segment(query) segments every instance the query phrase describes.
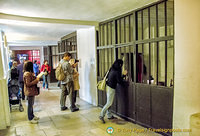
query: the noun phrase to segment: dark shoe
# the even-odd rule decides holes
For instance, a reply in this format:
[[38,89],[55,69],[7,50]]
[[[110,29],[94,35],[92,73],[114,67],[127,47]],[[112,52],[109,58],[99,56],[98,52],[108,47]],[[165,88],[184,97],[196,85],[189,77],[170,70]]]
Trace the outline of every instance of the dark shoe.
[[70,106],[71,112],[74,112],[79,110],[79,108],[77,107],[71,108]]
[[63,107],[62,106],[61,111],[67,110],[69,108],[65,107]]
[[102,122],[104,125],[105,123],[104,117],[100,116],[99,115],[99,118]]
[[110,119],[108,120],[116,119],[118,118],[113,116],[107,119]]

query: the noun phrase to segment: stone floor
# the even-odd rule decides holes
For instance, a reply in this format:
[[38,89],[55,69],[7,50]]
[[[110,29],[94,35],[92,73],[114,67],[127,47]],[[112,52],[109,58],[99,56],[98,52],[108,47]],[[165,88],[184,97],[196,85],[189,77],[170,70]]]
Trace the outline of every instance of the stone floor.
[[[70,110],[60,111],[59,100],[60,90],[55,88],[48,90],[41,91],[40,96],[37,96],[35,102],[34,107],[34,111],[35,115],[40,117],[39,124],[30,124],[27,119],[27,102],[23,100],[23,105],[25,109],[24,112],[19,112],[17,107],[13,106],[11,114],[11,125],[8,129],[4,130],[0,130],[0,136],[107,136],[111,135],[118,136],[161,136],[160,134],[154,133],[150,131],[146,131],[146,129],[136,124],[131,123],[124,120],[120,118],[112,121],[105,119],[106,125],[101,123],[98,118],[101,108],[93,106],[79,99],[77,101],[78,106],[79,104],[80,111],[72,113]],[[109,127],[113,127],[114,131],[112,134],[108,134],[107,129]],[[68,107],[68,100],[67,105]]]

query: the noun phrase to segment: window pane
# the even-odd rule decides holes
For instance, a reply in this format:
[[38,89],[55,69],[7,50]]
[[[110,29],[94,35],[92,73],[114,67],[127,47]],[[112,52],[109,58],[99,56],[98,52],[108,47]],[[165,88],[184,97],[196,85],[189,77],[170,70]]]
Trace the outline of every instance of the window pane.
[[113,21],[112,24],[112,44],[115,44],[115,24],[114,26],[115,21]]
[[174,14],[173,11],[174,13],[173,1],[167,1],[167,34],[168,36],[172,36],[174,32],[173,33],[174,29],[173,23],[174,21],[174,16],[173,18]]
[[165,42],[163,41],[164,42],[159,42],[159,50],[158,65],[158,85],[165,86]]
[[131,15],[130,18],[130,42],[133,41],[133,36],[136,36],[134,35],[133,34],[133,15]]
[[136,69],[137,73],[136,71],[137,77],[137,81],[138,83],[142,83],[142,79],[143,69],[143,53],[142,55],[143,51],[142,52],[143,48],[142,50],[142,44],[137,45],[138,49],[137,50],[137,54],[136,58],[137,56],[136,60],[137,58],[136,63],[137,71]]
[[55,47],[53,46],[51,47],[52,55],[55,55]]
[[151,27],[150,32],[150,38],[155,38],[156,36],[156,7],[154,6],[150,8],[150,29]]
[[121,54],[121,48],[118,48],[118,59],[122,59]]
[[61,44],[61,52],[64,52],[64,41],[62,41]]
[[104,62],[105,64],[104,55],[104,50],[100,50],[100,76],[103,77],[104,75]]
[[105,68],[105,72],[109,71],[108,70],[109,64],[109,59],[108,54],[109,56],[108,51],[108,49],[103,49],[105,50],[105,54],[104,58],[105,62],[104,66]]
[[103,25],[101,25],[100,28],[100,46],[103,46]]
[[155,43],[151,43],[151,76],[149,80],[151,80],[151,84],[158,84],[156,83],[157,81],[157,44]]
[[138,30],[138,36],[137,40],[141,40],[142,38],[142,24],[141,11],[137,13],[138,17],[137,16],[138,20],[137,22],[138,28],[137,27]]
[[56,68],[59,62],[59,57],[57,56],[52,56],[53,60],[52,58],[53,62],[53,69],[57,69]]
[[111,39],[112,41],[111,36],[111,23],[108,23],[108,45],[111,45]]
[[107,42],[107,24],[105,24],[104,27],[104,39],[103,44],[105,45],[109,44]]
[[54,47],[56,48],[56,54],[58,54],[58,46]]
[[121,21],[121,43],[124,43],[124,30],[125,26],[123,25],[125,25],[124,20],[124,18],[122,18]]
[[174,72],[174,43],[173,42],[175,41],[172,40],[170,41],[168,41],[167,44],[167,86],[173,86],[174,82],[173,84],[174,80],[173,74]]
[[144,46],[143,49],[144,47],[143,54],[143,78],[142,76],[143,80],[143,83],[147,84],[149,82],[147,81],[149,78],[149,43],[142,45]]
[[129,23],[130,19],[130,16],[129,16],[125,18],[125,28],[126,26],[125,33],[126,31],[125,36],[126,37],[125,42],[130,42],[130,21]]
[[159,37],[165,36],[165,18],[164,7],[164,3],[160,4],[158,6],[158,25],[159,33]]
[[144,9],[146,10],[143,10],[143,39],[149,39],[149,22],[148,17],[149,19],[148,14],[148,9]]
[[120,43],[120,34],[121,36],[120,29],[120,20],[117,20],[117,44]]
[[110,68],[112,64],[112,60],[113,56],[112,57],[113,52],[112,54],[112,49],[110,47],[108,50],[108,70]]

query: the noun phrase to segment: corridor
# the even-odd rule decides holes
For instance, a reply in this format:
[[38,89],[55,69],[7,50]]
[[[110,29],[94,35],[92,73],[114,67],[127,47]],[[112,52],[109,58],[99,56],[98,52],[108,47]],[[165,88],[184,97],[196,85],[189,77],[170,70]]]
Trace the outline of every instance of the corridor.
[[[23,105],[25,109],[24,112],[19,112],[17,106],[12,106],[11,119],[11,125],[8,129],[0,131],[0,136],[95,136],[107,136],[111,135],[118,136],[161,136],[161,135],[149,131],[145,132],[135,133],[137,131],[141,131],[146,129],[140,126],[126,121],[118,117],[118,119],[112,121],[106,120],[106,124],[101,123],[98,118],[101,108],[93,106],[87,103],[80,99],[78,99],[77,103],[80,109],[80,111],[72,113],[70,110],[60,111],[59,101],[60,91],[57,87],[52,87],[52,83],[50,90],[41,90],[41,94],[36,98],[34,106],[34,112],[36,116],[40,117],[39,124],[29,124],[27,117],[27,105],[26,101],[23,101]],[[113,134],[108,134],[106,130],[108,127],[112,127],[114,130]],[[135,132],[131,132],[133,129]],[[68,100],[67,103],[68,106]]]

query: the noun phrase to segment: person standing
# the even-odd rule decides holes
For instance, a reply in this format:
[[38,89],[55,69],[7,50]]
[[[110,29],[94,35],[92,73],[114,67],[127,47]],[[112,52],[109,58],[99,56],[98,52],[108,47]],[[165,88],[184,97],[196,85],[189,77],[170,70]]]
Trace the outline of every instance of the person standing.
[[[78,90],[80,89],[79,78],[79,74],[76,68],[74,68],[73,79],[74,88],[73,95],[73,99],[74,103],[76,103],[76,99]],[[75,59],[72,59],[68,62],[72,65],[75,64]]]
[[41,68],[41,72],[47,72],[47,74],[43,75],[43,89],[45,89],[45,85],[46,85],[46,89],[48,89],[48,79],[47,81],[48,76],[50,73],[51,72],[50,67],[48,64],[48,60],[45,60],[44,63]]
[[34,75],[33,68],[33,63],[30,61],[29,61],[24,64],[24,74],[23,78],[24,82],[24,92],[28,99],[28,119],[30,122],[30,123],[34,124],[38,123],[39,117],[36,117],[33,112],[33,108],[35,96],[38,95],[37,84],[39,81],[39,77],[35,77]]
[[7,76],[9,76],[9,80],[14,79],[18,80],[19,76],[19,71],[17,69],[17,63],[18,65],[17,61],[13,61],[11,69],[8,71],[9,75]]
[[61,111],[63,111],[67,109],[68,109],[65,105],[66,100],[66,96],[69,95],[70,105],[71,112],[73,112],[78,110],[80,109],[76,107],[74,102],[73,95],[74,88],[73,81],[73,75],[74,69],[77,65],[77,63],[76,63],[72,65],[70,65],[69,61],[71,58],[71,54],[67,52],[64,55],[63,61],[62,61],[61,65],[63,70],[65,74],[65,78],[62,82],[61,80],[61,88],[62,90],[60,100]]
[[99,118],[104,124],[105,122],[104,118],[106,113],[107,113],[108,120],[109,119],[114,119],[117,117],[114,117],[110,111],[109,110],[109,109],[113,103],[113,102],[115,95],[115,90],[118,83],[121,84],[123,84],[127,82],[124,80],[123,79],[124,76],[127,75],[127,70],[124,70],[123,75],[122,74],[122,69],[123,61],[121,59],[117,59],[119,60],[116,60],[110,69],[108,75],[107,74],[106,89],[107,101],[102,110],[101,111]]
[[39,72],[39,65],[37,64],[37,60],[35,60],[33,65],[33,69],[35,74],[35,76],[37,76]]
[[24,58],[21,58],[20,61],[20,63],[17,67],[17,69],[19,73],[19,81],[18,79],[19,83],[19,86],[21,90],[22,96],[22,100],[25,100],[24,89],[24,85],[23,76],[24,70],[23,72],[24,62]]
[[14,59],[12,58],[10,58],[9,67],[10,70],[12,68]]

